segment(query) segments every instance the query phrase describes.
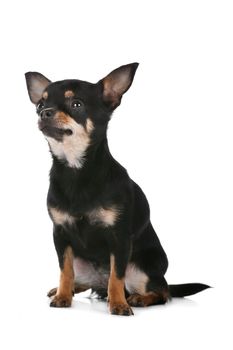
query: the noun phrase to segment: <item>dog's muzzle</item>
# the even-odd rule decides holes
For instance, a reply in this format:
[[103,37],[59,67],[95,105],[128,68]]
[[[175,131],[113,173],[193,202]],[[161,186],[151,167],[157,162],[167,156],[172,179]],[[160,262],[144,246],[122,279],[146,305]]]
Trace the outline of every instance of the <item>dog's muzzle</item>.
[[55,110],[52,108],[45,108],[47,109],[43,109],[40,113],[40,115],[39,113],[41,119],[43,120],[52,118],[52,116],[53,118],[55,114]]

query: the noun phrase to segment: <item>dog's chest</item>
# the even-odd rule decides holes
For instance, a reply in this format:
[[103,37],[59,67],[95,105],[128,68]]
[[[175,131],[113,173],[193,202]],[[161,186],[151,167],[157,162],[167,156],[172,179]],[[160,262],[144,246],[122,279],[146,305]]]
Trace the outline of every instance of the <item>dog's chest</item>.
[[120,214],[119,209],[113,205],[108,207],[103,208],[102,206],[98,206],[94,208],[83,213],[83,215],[72,215],[67,211],[62,210],[55,207],[50,207],[48,208],[50,216],[52,220],[55,225],[67,226],[71,226],[75,224],[79,221],[84,219],[91,225],[100,225],[104,227],[113,226],[117,220]]

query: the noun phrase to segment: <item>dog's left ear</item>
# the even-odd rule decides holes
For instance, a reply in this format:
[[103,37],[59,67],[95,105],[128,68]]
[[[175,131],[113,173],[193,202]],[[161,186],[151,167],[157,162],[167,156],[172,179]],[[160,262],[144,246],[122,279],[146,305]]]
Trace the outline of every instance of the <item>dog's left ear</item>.
[[113,110],[120,104],[122,96],[129,88],[132,84],[135,73],[138,67],[139,63],[133,63],[121,66],[113,71],[100,81],[103,85],[103,96],[104,102]]
[[51,81],[44,76],[40,73],[36,72],[27,72],[25,75],[27,86],[29,96],[32,103],[37,104],[42,97],[42,95],[44,91],[51,82]]

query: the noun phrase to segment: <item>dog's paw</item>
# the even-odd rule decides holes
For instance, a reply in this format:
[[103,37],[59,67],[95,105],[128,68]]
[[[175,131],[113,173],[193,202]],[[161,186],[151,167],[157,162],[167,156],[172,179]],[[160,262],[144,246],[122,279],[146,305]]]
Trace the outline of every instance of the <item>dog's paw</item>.
[[[47,294],[47,296],[51,298],[52,297],[56,295],[58,288],[54,288],[50,290]],[[81,290],[77,288],[75,288],[72,292],[73,297],[75,293],[79,293],[84,290],[79,291]]]
[[130,306],[137,307],[145,307],[151,305],[157,305],[164,304],[166,303],[168,299],[168,295],[166,293],[162,293],[150,292],[144,295],[136,294],[134,294],[130,295],[127,299],[127,303],[128,302]]
[[50,290],[47,294],[48,297],[52,297],[56,295],[57,291],[58,288],[54,288]]
[[127,299],[127,303],[128,302],[130,306],[137,307],[143,307],[147,306],[147,301],[145,297],[141,295],[137,294],[132,294],[134,295],[130,295]]
[[110,313],[113,315],[129,316],[133,315],[133,312],[129,305],[127,304],[110,303]]
[[56,295],[55,295],[50,304],[50,307],[58,307],[62,308],[69,307],[71,306],[72,298],[72,296]]

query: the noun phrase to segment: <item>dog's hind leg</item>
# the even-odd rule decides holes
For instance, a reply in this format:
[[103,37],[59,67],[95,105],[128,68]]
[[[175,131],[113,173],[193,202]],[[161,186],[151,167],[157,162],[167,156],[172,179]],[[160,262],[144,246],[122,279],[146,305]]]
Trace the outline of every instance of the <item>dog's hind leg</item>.
[[[89,289],[90,287],[82,285],[77,284],[75,283],[74,287],[73,294],[77,294],[85,291]],[[47,294],[48,297],[52,297],[52,296],[56,295],[57,291],[58,288],[54,288],[50,290]]]
[[141,294],[137,293],[133,293],[127,298],[127,302],[128,302],[130,306],[137,307],[147,307],[145,306],[164,304],[168,301],[169,297],[169,293],[167,284],[164,278],[165,277],[158,277],[158,276],[149,280],[146,286],[145,287],[145,292]]
[[47,294],[48,297],[52,297],[57,293],[57,289],[59,288],[55,287],[57,288],[52,288]]
[[155,233],[151,224],[150,223],[136,243],[136,248],[128,265],[126,271],[126,289],[130,295],[127,299],[127,302],[132,306],[146,306],[158,304],[164,304],[169,298],[169,288],[164,277],[168,264],[166,255]]
[[[155,274],[151,268],[151,263],[149,269],[145,268],[147,264],[143,266],[138,265],[138,262],[130,262],[127,267],[126,274],[125,284],[126,290],[129,294],[127,301],[129,305],[135,307],[139,307],[160,304],[164,304],[169,298],[169,291],[167,283],[164,277]],[[147,259],[150,254],[148,251],[147,255]]]
[[167,302],[168,298],[166,294],[167,293],[159,292],[149,292],[144,295],[137,294],[133,294],[129,297],[128,297],[127,301],[131,307],[144,307],[152,305],[157,305],[164,304]]

